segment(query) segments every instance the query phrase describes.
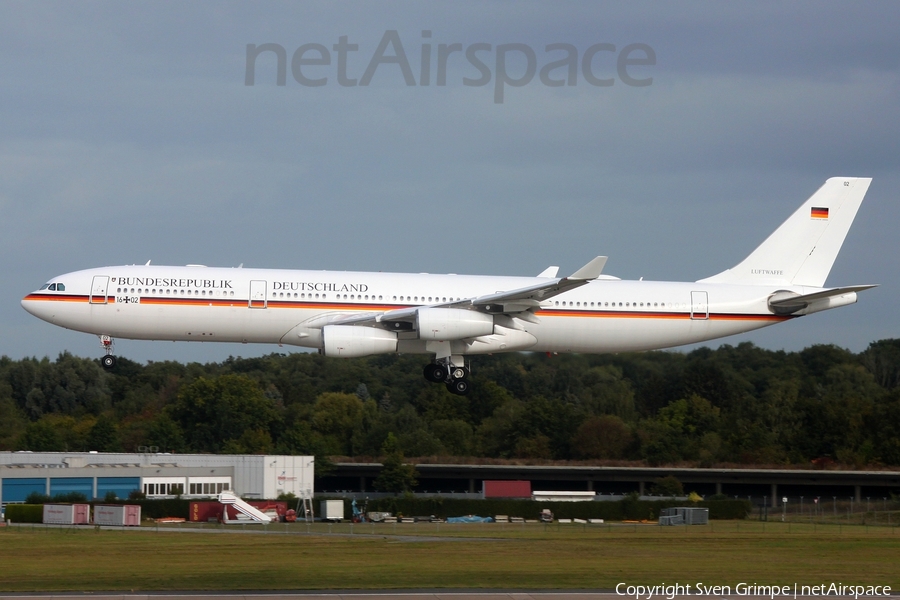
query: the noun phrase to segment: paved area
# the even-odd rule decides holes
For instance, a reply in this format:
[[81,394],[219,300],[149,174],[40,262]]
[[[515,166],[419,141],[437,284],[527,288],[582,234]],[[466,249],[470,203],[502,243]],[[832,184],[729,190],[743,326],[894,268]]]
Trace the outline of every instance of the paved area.
[[[88,598],[92,600],[387,600],[395,598],[402,600],[628,600],[628,596],[605,590],[591,591],[494,591],[482,590],[464,591],[441,590],[427,591],[416,590],[374,591],[352,590],[328,592],[247,592],[243,593],[211,592],[188,593],[184,592],[136,593],[120,594],[80,592],[64,594],[57,593],[39,594],[0,594],[0,599],[29,600],[71,600],[75,598]],[[703,597],[708,599],[749,600],[764,600],[771,596],[732,594],[728,595],[709,595]],[[805,596],[797,595],[795,600],[821,600],[822,596]],[[895,599],[899,597],[895,591],[891,596],[858,596],[862,598],[888,598]],[[666,596],[654,596],[654,600],[664,600]],[[793,599],[792,595],[774,597]],[[677,599],[692,597],[679,595]],[[852,593],[844,598],[854,598]]]

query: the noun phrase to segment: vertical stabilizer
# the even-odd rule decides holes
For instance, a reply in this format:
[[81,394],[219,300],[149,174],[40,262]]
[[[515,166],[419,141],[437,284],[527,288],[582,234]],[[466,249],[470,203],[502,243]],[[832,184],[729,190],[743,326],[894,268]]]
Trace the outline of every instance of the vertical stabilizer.
[[871,182],[871,178],[834,177],[830,179],[755,250],[737,266],[701,281],[701,282],[770,285],[801,285],[822,288]]

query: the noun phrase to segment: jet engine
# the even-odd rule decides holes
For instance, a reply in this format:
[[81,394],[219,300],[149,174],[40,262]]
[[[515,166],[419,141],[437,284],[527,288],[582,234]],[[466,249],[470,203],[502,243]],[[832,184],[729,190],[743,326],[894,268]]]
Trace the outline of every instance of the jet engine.
[[372,327],[343,325],[326,325],[323,329],[324,352],[326,356],[350,358],[386,353],[392,353],[397,351],[397,335],[393,332]]
[[428,341],[441,341],[456,340],[493,334],[494,328],[494,321],[493,316],[471,310],[450,308],[424,308],[417,311],[417,319],[419,338]]

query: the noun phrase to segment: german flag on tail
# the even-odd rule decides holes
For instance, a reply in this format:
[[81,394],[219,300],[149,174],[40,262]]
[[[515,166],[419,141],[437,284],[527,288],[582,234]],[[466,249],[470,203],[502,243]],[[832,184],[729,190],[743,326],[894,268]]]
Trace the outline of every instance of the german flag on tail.
[[811,218],[818,219],[828,219],[829,215],[829,209],[826,207],[811,207]]

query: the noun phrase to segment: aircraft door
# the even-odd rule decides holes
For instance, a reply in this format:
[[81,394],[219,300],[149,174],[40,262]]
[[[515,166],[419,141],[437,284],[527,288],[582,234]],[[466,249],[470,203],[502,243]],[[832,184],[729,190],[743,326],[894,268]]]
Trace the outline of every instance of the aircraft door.
[[267,282],[264,280],[251,280],[250,285],[250,291],[249,308],[267,308]]
[[705,291],[691,291],[691,320],[708,320],[709,316],[708,299],[708,293]]
[[109,276],[94,276],[92,281],[91,292],[89,300],[89,304],[106,304],[108,301],[107,293],[109,280]]

